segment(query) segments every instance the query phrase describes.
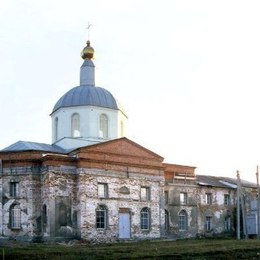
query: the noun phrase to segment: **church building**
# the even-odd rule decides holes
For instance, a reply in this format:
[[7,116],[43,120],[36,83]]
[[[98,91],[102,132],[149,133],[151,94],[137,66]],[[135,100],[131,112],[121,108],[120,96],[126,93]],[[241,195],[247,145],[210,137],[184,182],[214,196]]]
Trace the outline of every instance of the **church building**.
[[[113,95],[107,90],[95,85],[95,66],[93,61],[94,50],[88,41],[81,54],[84,61],[80,69],[80,84],[63,95],[54,106],[50,115],[52,122],[52,144],[19,141],[0,151],[0,223],[1,237],[29,240],[38,239],[45,240],[68,239],[78,238],[89,241],[110,242],[122,239],[154,239],[164,237],[194,237],[200,234],[209,234],[233,231],[232,224],[233,218],[232,213],[235,203],[235,184],[228,184],[232,181],[202,179],[195,175],[195,167],[164,163],[161,156],[126,138],[127,115]],[[215,203],[221,204],[216,215],[216,207],[210,206]]]

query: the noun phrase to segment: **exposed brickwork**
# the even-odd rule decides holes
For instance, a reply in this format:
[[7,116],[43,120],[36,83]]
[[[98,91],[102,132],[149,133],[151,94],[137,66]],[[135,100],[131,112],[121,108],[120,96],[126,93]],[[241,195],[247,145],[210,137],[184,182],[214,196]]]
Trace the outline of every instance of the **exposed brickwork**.
[[[39,236],[45,239],[70,238],[79,238],[91,241],[104,242],[116,241],[125,235],[120,227],[123,222],[126,228],[129,224],[129,239],[152,239],[162,237],[184,238],[200,236],[212,236],[227,232],[225,220],[230,216],[230,226],[229,235],[234,231],[234,208],[236,204],[236,189],[200,185],[196,184],[195,167],[163,163],[163,158],[125,138],[121,138],[101,144],[80,148],[68,154],[55,154],[39,152],[0,153],[0,158],[2,162],[0,185],[1,198],[0,227],[3,236],[29,240]],[[16,204],[19,208],[21,220],[18,228],[11,228],[11,210]],[[246,202],[248,206],[255,193],[255,188],[247,187]],[[11,182],[19,183],[19,190],[15,196],[11,196]],[[98,221],[105,222],[97,226],[97,211],[101,208],[107,214]],[[141,210],[148,213],[146,222],[147,226],[141,226]],[[186,224],[180,228],[180,215],[183,211],[186,215]],[[100,197],[99,190],[101,185],[107,191],[104,197]],[[206,193],[212,194],[212,200],[210,204],[206,203]],[[225,193],[230,196],[230,204],[225,205],[224,200]],[[180,193],[186,194],[187,199],[183,204],[180,200]],[[146,191],[148,195],[145,199],[141,198],[141,190]],[[206,227],[206,217],[211,217],[209,227],[208,231]],[[245,208],[249,213],[249,207]],[[127,221],[122,218],[127,217]],[[168,201],[165,201],[167,195]]]
[[[3,227],[5,236],[14,236],[26,239],[41,235],[46,239],[64,237],[72,238],[79,237],[83,239],[102,242],[111,241],[119,239],[119,214],[123,209],[130,214],[130,238],[160,238],[163,227],[161,221],[164,213],[161,193],[164,182],[164,176],[161,157],[124,138],[99,145],[81,148],[68,155],[48,154],[33,152],[1,154],[1,158],[3,162],[3,171],[8,177],[1,179],[5,190],[9,192],[10,178],[16,174],[20,193],[15,199],[20,206],[21,212],[21,227],[14,231],[9,228],[10,218],[10,207],[15,201],[9,197],[3,210],[4,214]],[[107,228],[97,229],[96,224],[96,210],[101,204],[107,208]],[[149,208],[150,216],[149,230],[141,230],[140,226],[141,212],[142,208]],[[108,188],[108,194],[106,198],[98,198],[98,183],[105,183]],[[142,201],[140,191],[143,186],[149,188],[149,197],[146,201]],[[121,193],[122,187],[127,191]]]

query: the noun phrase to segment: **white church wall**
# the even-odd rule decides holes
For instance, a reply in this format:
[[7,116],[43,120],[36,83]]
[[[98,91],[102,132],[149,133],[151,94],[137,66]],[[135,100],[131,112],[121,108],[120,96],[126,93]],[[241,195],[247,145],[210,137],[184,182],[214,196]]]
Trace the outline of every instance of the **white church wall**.
[[120,111],[119,111],[118,115],[118,119],[116,120],[118,120],[117,129],[118,137],[123,137],[127,136],[127,118],[125,114]]
[[[126,126],[124,115],[119,110],[115,110],[111,109],[91,106],[83,107],[85,106],[75,107],[63,108],[52,114],[52,142],[66,149],[77,148],[85,145],[94,144],[100,142],[118,138],[122,136],[120,132],[121,128],[120,126],[122,120],[123,121]],[[71,130],[71,116],[76,113],[79,114],[80,120],[80,137],[72,137]],[[100,131],[100,114],[105,114],[108,119],[108,138],[103,138],[102,134]],[[55,121],[58,117],[58,122],[57,141],[55,141]],[[74,141],[82,139],[84,141]]]

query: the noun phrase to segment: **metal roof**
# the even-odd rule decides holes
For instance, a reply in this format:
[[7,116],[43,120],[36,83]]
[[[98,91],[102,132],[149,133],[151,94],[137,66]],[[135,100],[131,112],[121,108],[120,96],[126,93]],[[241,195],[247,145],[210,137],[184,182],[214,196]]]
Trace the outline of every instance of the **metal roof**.
[[[207,175],[196,175],[196,180],[197,184],[203,186],[220,187],[227,188],[236,189],[237,185],[237,179],[228,177],[209,176]],[[241,180],[241,185],[244,187],[255,188],[257,184],[243,180]]]
[[58,153],[66,153],[66,150],[65,150],[60,147],[56,145],[52,145],[43,143],[30,142],[26,141],[19,141],[1,150],[0,151],[1,152],[12,152],[31,151],[40,151]]
[[55,105],[52,112],[53,113],[59,109],[60,108],[64,107],[83,106],[96,106],[114,109],[118,110],[119,108],[115,99],[111,93],[105,89],[104,88],[87,85],[83,85],[85,86],[77,86],[70,90],[61,97]]

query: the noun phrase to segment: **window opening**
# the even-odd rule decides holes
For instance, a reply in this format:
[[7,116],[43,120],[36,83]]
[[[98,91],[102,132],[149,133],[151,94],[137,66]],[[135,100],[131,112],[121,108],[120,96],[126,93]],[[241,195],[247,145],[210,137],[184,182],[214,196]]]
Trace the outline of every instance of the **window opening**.
[[96,228],[101,229],[105,229],[107,226],[107,210],[105,206],[99,206],[96,210]]
[[212,203],[212,194],[210,193],[206,193],[206,204],[211,205]]
[[54,132],[54,138],[56,142],[58,139],[58,117],[56,117],[55,120],[55,124],[54,129],[55,127]]
[[150,228],[150,212],[149,208],[143,208],[141,211],[141,229],[144,230],[149,230]]
[[72,137],[80,137],[80,118],[79,114],[73,114],[71,118],[71,133]]
[[165,202],[166,206],[169,202],[169,193],[170,192],[166,191],[164,192]]
[[166,209],[165,211],[165,230],[166,232],[169,231],[169,213]]
[[13,197],[18,197],[19,195],[19,182],[10,182],[10,196]]
[[150,188],[148,187],[141,187],[141,199],[142,201],[146,201],[150,200]]
[[182,210],[179,214],[179,224],[178,222],[179,226],[179,231],[186,231],[187,229],[187,215],[186,211]]
[[224,226],[225,231],[230,231],[231,229],[231,218],[232,217],[229,216],[225,217]]
[[228,194],[224,194],[224,205],[230,205],[230,195]]
[[108,196],[108,185],[105,183],[98,183],[98,197],[101,198],[107,198]]
[[120,130],[121,134],[120,132],[122,138],[124,135],[124,123],[122,120],[120,123]]
[[180,204],[185,205],[187,204],[187,193],[181,192],[180,195]]
[[101,114],[100,117],[100,137],[104,138],[108,138],[108,119],[107,115],[103,114]]
[[10,227],[13,229],[20,229],[21,227],[21,211],[19,205],[15,205],[10,208]]
[[212,217],[210,216],[206,216],[206,224],[205,222],[206,226],[206,231],[211,231],[212,229]]

